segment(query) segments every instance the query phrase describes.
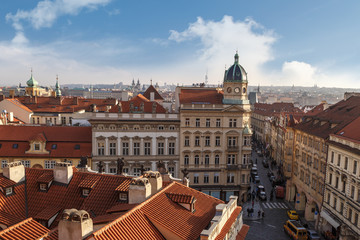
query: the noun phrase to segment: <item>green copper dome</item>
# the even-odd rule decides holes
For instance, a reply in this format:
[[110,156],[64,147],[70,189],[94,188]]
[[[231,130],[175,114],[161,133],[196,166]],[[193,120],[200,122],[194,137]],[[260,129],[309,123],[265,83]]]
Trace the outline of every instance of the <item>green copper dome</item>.
[[33,77],[31,73],[31,78],[27,81],[27,85],[30,87],[34,87],[38,86],[38,83]]
[[224,82],[247,82],[247,74],[245,70],[239,63],[239,56],[237,52],[234,57],[235,60],[233,65],[227,70],[225,70]]

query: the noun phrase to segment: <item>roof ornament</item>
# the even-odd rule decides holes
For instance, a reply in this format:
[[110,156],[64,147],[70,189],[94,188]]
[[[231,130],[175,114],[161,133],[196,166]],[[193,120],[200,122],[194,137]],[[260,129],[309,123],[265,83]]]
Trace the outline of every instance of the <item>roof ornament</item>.
[[86,156],[81,156],[80,161],[77,167],[79,168],[83,168],[87,166],[88,157]]
[[143,163],[140,167],[141,175],[143,175],[146,170],[144,167]]
[[190,172],[186,169],[188,168],[183,168],[185,169],[181,170],[182,174],[183,172],[184,178],[188,178],[187,177],[189,173]]
[[233,62],[237,64],[239,61],[239,57],[238,52],[236,49],[236,53],[234,57],[235,61],[236,62]]
[[123,158],[118,158],[117,161],[117,175],[122,175],[123,173],[123,168],[125,164],[124,162],[124,158],[122,157]]
[[98,168],[98,172],[101,173],[103,173],[104,169],[104,165],[103,161],[101,161],[97,163]]

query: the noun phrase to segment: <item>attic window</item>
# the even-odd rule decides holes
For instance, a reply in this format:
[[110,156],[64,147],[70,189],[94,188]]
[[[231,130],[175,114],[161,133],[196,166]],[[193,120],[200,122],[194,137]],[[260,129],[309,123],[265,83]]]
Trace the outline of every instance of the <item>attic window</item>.
[[119,193],[119,200],[122,201],[127,201],[127,194],[125,193]]
[[43,191],[46,191],[47,189],[47,184],[43,183],[42,182],[39,186],[39,189]]
[[171,130],[175,130],[175,126],[172,125],[168,128]]
[[34,145],[34,149],[35,151],[39,151],[40,149],[40,144],[36,143]]
[[57,149],[57,144],[52,144],[51,149]]
[[80,149],[80,145],[78,144],[77,143],[74,147],[74,149],[78,149],[76,150]]
[[86,197],[89,196],[90,190],[91,189],[82,189],[82,195]]
[[5,188],[5,193],[7,196],[13,193],[13,187],[9,187]]
[[163,125],[159,125],[158,128],[158,130],[164,130],[164,126]]
[[13,149],[17,149],[18,148],[18,144],[13,144]]

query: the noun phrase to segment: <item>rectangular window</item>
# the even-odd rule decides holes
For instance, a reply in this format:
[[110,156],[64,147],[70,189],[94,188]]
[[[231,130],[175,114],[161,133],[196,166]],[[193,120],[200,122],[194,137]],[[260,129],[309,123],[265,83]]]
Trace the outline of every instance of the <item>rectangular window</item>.
[[7,160],[2,160],[1,163],[2,168],[5,168],[7,164]]
[[6,187],[6,195],[9,195],[13,193],[13,191],[12,187],[8,187],[7,189]]
[[227,183],[234,183],[234,174],[232,173],[228,173],[227,178]]
[[206,136],[205,139],[205,146],[210,146],[210,136]]
[[235,147],[236,146],[237,138],[238,137],[228,137],[228,147]]
[[158,155],[164,155],[164,142],[158,142]]
[[[355,187],[353,186],[351,186],[351,198],[355,199],[354,198],[355,192]],[[344,184],[345,186],[345,181]]]
[[200,127],[200,119],[198,118],[196,118],[195,126],[198,127]]
[[127,142],[123,142],[122,145],[122,154],[125,155],[129,155],[129,143]]
[[24,167],[30,168],[30,160],[21,160],[22,165],[24,165]]
[[338,156],[337,166],[340,166],[341,159],[341,155],[339,153]]
[[334,197],[334,205],[333,206],[336,211],[337,209],[337,199],[338,198]]
[[339,211],[341,215],[343,214],[344,204],[342,201],[340,204],[340,210]]
[[105,143],[103,142],[98,142],[98,155],[105,155]]
[[216,119],[216,127],[221,127],[221,119]]
[[40,149],[40,144],[36,143],[34,145],[34,149],[35,151],[39,151]]
[[348,219],[351,223],[352,221],[352,210],[350,207],[349,209],[348,213],[349,211],[348,217]]
[[338,188],[339,186],[338,187],[339,183],[339,177],[337,176],[336,175],[335,188]]
[[209,155],[205,155],[204,159],[205,163],[205,167],[206,165],[208,168],[210,160],[210,156]]
[[220,136],[216,136],[215,142],[215,146],[220,146],[221,145],[220,142]]
[[56,161],[50,160],[45,160],[45,169],[53,169],[55,166]]
[[209,175],[205,173],[204,176],[204,183],[209,183]]
[[186,155],[184,157],[184,165],[189,165],[189,157],[190,156]]
[[149,142],[144,142],[144,155],[151,155],[151,143]]
[[329,177],[329,185],[332,185],[332,174],[330,172]]
[[[173,167],[168,167],[168,171],[173,177],[175,173],[175,168]],[[149,170],[150,170],[150,169],[149,168]]]
[[334,161],[334,152],[331,152],[331,163],[335,162]]
[[357,161],[354,161],[353,170],[353,174],[357,174]]
[[236,128],[237,124],[237,119],[229,119],[229,127],[232,128]]
[[127,194],[125,193],[119,193],[119,200],[122,201],[127,201]]
[[200,146],[200,138],[201,137],[197,136],[195,138],[195,146]]
[[356,213],[353,215],[355,215],[354,224],[357,228],[358,226],[358,217],[359,219],[358,213],[354,212]]
[[69,117],[69,125],[72,125],[72,117]]
[[228,158],[227,163],[228,165],[232,165],[235,164],[235,155],[233,154],[229,154],[227,160]]
[[190,126],[190,120],[191,119],[187,118],[185,120],[185,126]]
[[116,170],[118,170],[116,168],[112,167],[113,168],[109,168],[109,173],[113,173],[113,174],[117,172]]
[[249,146],[250,144],[250,136],[244,136],[244,140],[243,145],[245,146]]
[[214,183],[219,183],[219,173],[214,173]]
[[199,182],[199,178],[198,174],[194,174],[194,184],[200,183]]
[[184,140],[184,146],[190,146],[190,140],[188,136],[186,136]]
[[114,142],[110,142],[109,145],[109,151],[110,155],[116,155],[116,143]]
[[348,157],[345,157],[344,168],[346,171],[348,167]]
[[219,161],[220,159],[219,155],[215,155],[215,160],[214,158],[215,165],[219,165]]
[[18,147],[18,144],[13,144],[12,148],[15,149],[19,148]]
[[175,155],[175,142],[171,142],[167,143],[169,144],[168,154],[171,155]]
[[61,117],[61,123],[62,125],[66,125],[66,117]]
[[133,145],[133,155],[140,155],[140,142],[134,142]]
[[141,168],[133,168],[133,175],[136,176],[140,176],[141,174]]
[[195,155],[194,157],[194,161],[195,165],[199,165],[199,155]]
[[39,190],[46,191],[47,189],[47,184],[41,183],[39,187],[41,189]]
[[57,149],[57,144],[52,144],[51,149]]
[[210,119],[208,117],[206,120],[206,127],[210,127]]

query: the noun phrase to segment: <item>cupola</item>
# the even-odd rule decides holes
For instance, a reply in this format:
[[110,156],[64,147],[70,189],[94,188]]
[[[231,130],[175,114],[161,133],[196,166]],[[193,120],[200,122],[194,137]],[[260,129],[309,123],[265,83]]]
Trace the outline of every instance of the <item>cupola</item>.
[[237,52],[236,53],[234,57],[234,64],[227,70],[225,70],[224,82],[247,82],[247,74],[245,70],[239,63],[239,56]]

